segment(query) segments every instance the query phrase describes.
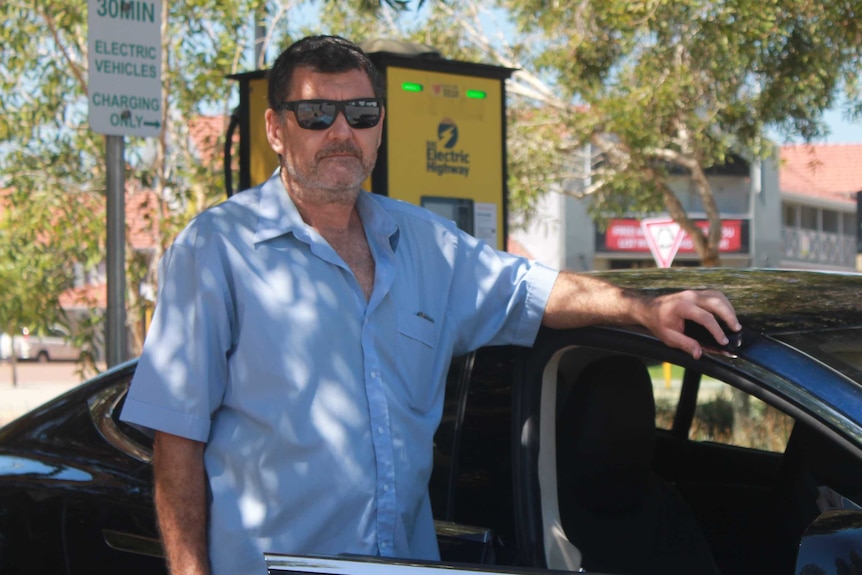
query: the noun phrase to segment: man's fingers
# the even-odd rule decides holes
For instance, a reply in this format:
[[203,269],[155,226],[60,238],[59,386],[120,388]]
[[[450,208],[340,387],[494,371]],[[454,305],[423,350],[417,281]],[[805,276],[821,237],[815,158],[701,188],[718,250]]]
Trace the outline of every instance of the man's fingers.
[[739,331],[741,327],[732,305],[725,295],[722,292],[714,290],[706,290],[699,293],[704,299],[701,307],[708,310],[713,314],[718,316],[730,330],[735,332]]
[[668,295],[659,299],[656,332],[667,345],[686,351],[696,359],[702,355],[702,344],[694,337],[685,333],[685,321],[694,322],[703,328],[722,347],[730,342],[725,330],[735,332],[742,329],[732,305],[721,292],[714,290],[691,290]]
[[702,347],[699,342],[692,338],[687,336],[683,332],[675,331],[668,331],[663,340],[666,345],[682,350],[690,355],[695,359],[699,359],[702,354]]

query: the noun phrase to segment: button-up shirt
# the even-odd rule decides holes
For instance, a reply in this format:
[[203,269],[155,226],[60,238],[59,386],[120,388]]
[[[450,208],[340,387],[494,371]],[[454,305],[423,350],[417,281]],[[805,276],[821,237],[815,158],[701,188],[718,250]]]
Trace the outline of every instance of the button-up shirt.
[[304,223],[277,174],[264,184],[241,193],[199,215],[178,237],[162,260],[158,304],[122,415],[128,422],[206,443],[204,459],[210,488],[209,547],[214,574],[264,573],[263,552],[328,554],[349,553],[433,559],[438,554],[427,488],[432,466],[432,440],[441,416],[446,373],[451,357],[490,344],[532,345],[557,271],[493,249],[458,229],[453,223],[412,205],[362,191],[356,204],[375,263],[374,288],[368,301],[351,270],[318,232]]

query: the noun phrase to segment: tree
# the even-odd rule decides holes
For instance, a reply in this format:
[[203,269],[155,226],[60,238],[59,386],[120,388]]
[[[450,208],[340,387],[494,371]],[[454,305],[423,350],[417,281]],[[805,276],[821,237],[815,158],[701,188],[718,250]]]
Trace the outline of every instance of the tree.
[[[44,233],[45,226],[35,226],[26,230],[13,230],[11,219],[12,211],[7,211],[0,221],[0,285],[4,286],[0,300],[0,333],[5,333],[12,337],[21,335],[22,327],[26,327],[34,331],[63,319],[60,313],[57,298],[62,291],[70,286],[67,274],[59,264],[66,248],[63,242],[55,241],[53,235]],[[37,197],[31,205],[35,208],[29,217],[44,224],[53,224],[57,216],[53,210],[40,203],[41,198]],[[13,386],[17,386],[17,355],[13,339],[10,358]],[[8,191],[0,196],[3,204],[14,198]],[[34,290],[31,286],[41,286],[45,291]]]
[[[464,20],[467,39],[487,60],[518,69],[508,91],[513,95],[510,140],[510,193],[516,207],[528,210],[537,195],[555,183],[562,192],[567,178],[590,175],[590,185],[574,193],[591,197],[591,208],[596,218],[610,212],[633,211],[644,213],[666,210],[692,237],[703,265],[719,264],[720,217],[705,172],[728,161],[734,153],[752,162],[772,155],[772,146],[763,136],[766,127],[775,127],[783,134],[812,140],[823,134],[822,112],[832,106],[842,88],[853,102],[858,102],[857,66],[862,50],[862,2],[853,0],[825,3],[808,0],[733,0],[721,2],[704,0],[585,0],[551,3],[538,0],[501,0],[488,4],[440,2],[434,4],[447,18]],[[706,237],[697,229],[668,183],[673,171],[689,175],[711,226]],[[490,9],[503,9],[513,18],[505,39],[484,33],[480,17]],[[585,173],[573,159],[588,143],[601,154],[593,170]]]
[[[87,124],[87,21],[85,0],[30,2],[10,0],[0,5],[5,49],[0,57],[0,82],[4,96],[0,101],[0,187],[11,192],[4,206],[5,218],[3,233],[16,240],[0,256],[0,265],[19,294],[26,295],[0,308],[0,322],[6,327],[59,316],[59,292],[71,286],[76,276],[99,275],[105,247],[105,197],[104,138],[90,131]],[[233,86],[226,76],[239,70],[252,36],[246,33],[252,22],[250,15],[262,3],[248,0],[164,2],[162,17],[163,36],[162,56],[163,84],[161,137],[152,141],[127,137],[127,204],[137,194],[148,195],[154,250],[146,258],[129,251],[128,305],[132,334],[140,334],[148,302],[140,297],[141,285],[156,283],[156,265],[164,248],[191,215],[222,197],[223,186],[218,166],[203,163],[190,135],[189,119],[219,110],[226,116]],[[51,238],[48,242],[27,247],[44,250],[39,254],[40,270],[52,270],[52,282],[28,267],[37,259],[22,248],[32,236]],[[98,317],[88,324],[95,329]]]

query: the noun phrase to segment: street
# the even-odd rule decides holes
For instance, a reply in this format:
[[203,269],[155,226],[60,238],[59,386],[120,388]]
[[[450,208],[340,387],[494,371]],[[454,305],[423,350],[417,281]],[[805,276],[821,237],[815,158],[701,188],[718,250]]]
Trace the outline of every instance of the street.
[[80,366],[75,362],[53,362],[41,363],[25,361],[17,362],[18,386],[12,387],[12,367],[10,361],[0,361],[0,426],[23,414],[84,381],[78,373]]

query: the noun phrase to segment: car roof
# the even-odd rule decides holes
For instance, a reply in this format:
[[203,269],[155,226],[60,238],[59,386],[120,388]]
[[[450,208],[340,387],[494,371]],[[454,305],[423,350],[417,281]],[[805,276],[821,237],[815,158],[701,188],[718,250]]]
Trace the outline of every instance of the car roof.
[[770,334],[858,327],[862,328],[862,274],[791,270],[704,268],[671,268],[667,269],[629,270],[598,272],[594,274],[623,287],[642,289],[650,293],[659,294],[688,289],[715,289],[723,291],[734,306],[741,323],[747,328],[766,334]]

